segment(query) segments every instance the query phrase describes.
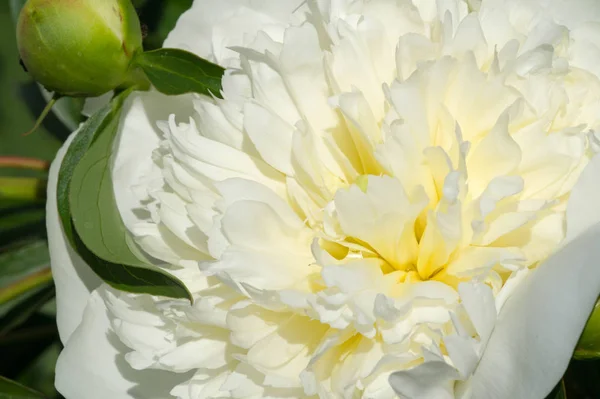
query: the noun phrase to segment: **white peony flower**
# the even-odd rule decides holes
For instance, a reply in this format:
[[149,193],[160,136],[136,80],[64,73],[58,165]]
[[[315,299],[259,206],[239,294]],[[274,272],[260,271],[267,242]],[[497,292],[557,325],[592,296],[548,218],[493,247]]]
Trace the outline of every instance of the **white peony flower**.
[[599,207],[597,137],[600,121],[600,7],[595,0],[307,0],[199,0],[182,17],[165,45],[187,49],[228,67],[223,83],[223,100],[202,96],[164,97],[155,93],[133,95],[122,120],[113,173],[115,194],[122,217],[141,248],[156,259],[156,264],[183,280],[195,296],[195,303],[119,292],[102,283],[66,244],[58,222],[55,199],[56,175],[65,147],[53,165],[48,207],[48,229],[58,298],[58,323],[64,348],[57,366],[57,387],[68,399],[125,398],[413,398],[544,398],[563,373],[600,289]]

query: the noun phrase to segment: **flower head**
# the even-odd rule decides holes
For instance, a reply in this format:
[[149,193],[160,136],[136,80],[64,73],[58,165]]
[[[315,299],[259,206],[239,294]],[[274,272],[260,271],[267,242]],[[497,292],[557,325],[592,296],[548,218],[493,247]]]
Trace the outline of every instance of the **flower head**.
[[[154,101],[166,101],[152,94],[135,97],[123,122],[113,175],[121,214],[140,247],[187,284],[196,297],[195,305],[101,288],[93,295],[95,304],[107,305],[111,330],[127,348],[126,363],[136,370],[158,369],[179,375],[181,381],[170,393],[178,398],[392,398],[397,394],[411,398],[481,397],[478,364],[486,371],[495,350],[487,343],[501,340],[508,309],[530,299],[522,290],[529,283],[531,295],[553,287],[557,259],[554,255],[580,223],[567,227],[567,207],[576,183],[598,149],[595,133],[600,127],[600,79],[589,54],[600,54],[590,38],[600,31],[593,23],[576,30],[568,19],[536,2],[407,1],[362,0],[356,1],[285,1],[260,10],[247,1],[233,2],[216,10],[222,21],[203,14],[211,2],[199,2],[181,19],[168,44],[191,48],[230,67],[223,80],[223,98],[189,97],[153,113]],[[565,360],[540,381],[534,380],[531,387],[502,388],[496,397],[538,397],[550,391]],[[571,321],[572,335],[576,335],[594,298],[595,282],[580,299],[583,316]],[[197,41],[188,37],[194,17],[208,20]],[[245,21],[243,33],[224,31],[233,21]],[[577,197],[583,212],[590,200]],[[66,391],[73,389],[65,380],[58,385]]]

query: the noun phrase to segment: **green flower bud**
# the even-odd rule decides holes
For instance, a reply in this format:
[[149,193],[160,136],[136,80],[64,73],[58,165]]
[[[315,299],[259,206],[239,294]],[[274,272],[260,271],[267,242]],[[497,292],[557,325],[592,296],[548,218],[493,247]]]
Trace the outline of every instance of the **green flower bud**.
[[91,97],[100,95],[135,80],[135,72],[132,67],[132,60],[138,51],[142,51],[142,35],[139,20],[130,0],[28,0],[24,6],[19,17],[17,28],[17,38],[19,50],[23,63],[32,77],[48,89],[62,95]]

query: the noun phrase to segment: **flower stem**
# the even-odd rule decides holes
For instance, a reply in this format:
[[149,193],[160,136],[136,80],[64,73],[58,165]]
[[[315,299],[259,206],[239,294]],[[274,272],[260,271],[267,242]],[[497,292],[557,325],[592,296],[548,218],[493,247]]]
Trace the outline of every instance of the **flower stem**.
[[43,171],[47,170],[49,166],[49,162],[47,161],[34,158],[21,157],[15,156],[0,156],[0,168],[8,168],[27,169]]
[[56,101],[62,97],[60,94],[56,93],[55,92],[53,96],[50,100],[46,105],[42,112],[37,119],[32,129],[29,131],[23,134],[23,136],[27,136],[31,134],[37,130],[40,126],[54,105],[55,105]]

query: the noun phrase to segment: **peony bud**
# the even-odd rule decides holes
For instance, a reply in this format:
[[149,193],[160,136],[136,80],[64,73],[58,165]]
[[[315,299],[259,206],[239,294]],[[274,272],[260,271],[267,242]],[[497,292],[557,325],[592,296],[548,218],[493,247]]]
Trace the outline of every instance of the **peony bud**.
[[123,85],[131,84],[135,77],[135,72],[131,65],[135,54],[142,50],[142,35],[139,20],[134,8],[129,0],[28,0],[21,11],[17,28],[17,38],[20,55],[24,64],[33,78],[50,90],[62,95],[91,97],[100,95]]

